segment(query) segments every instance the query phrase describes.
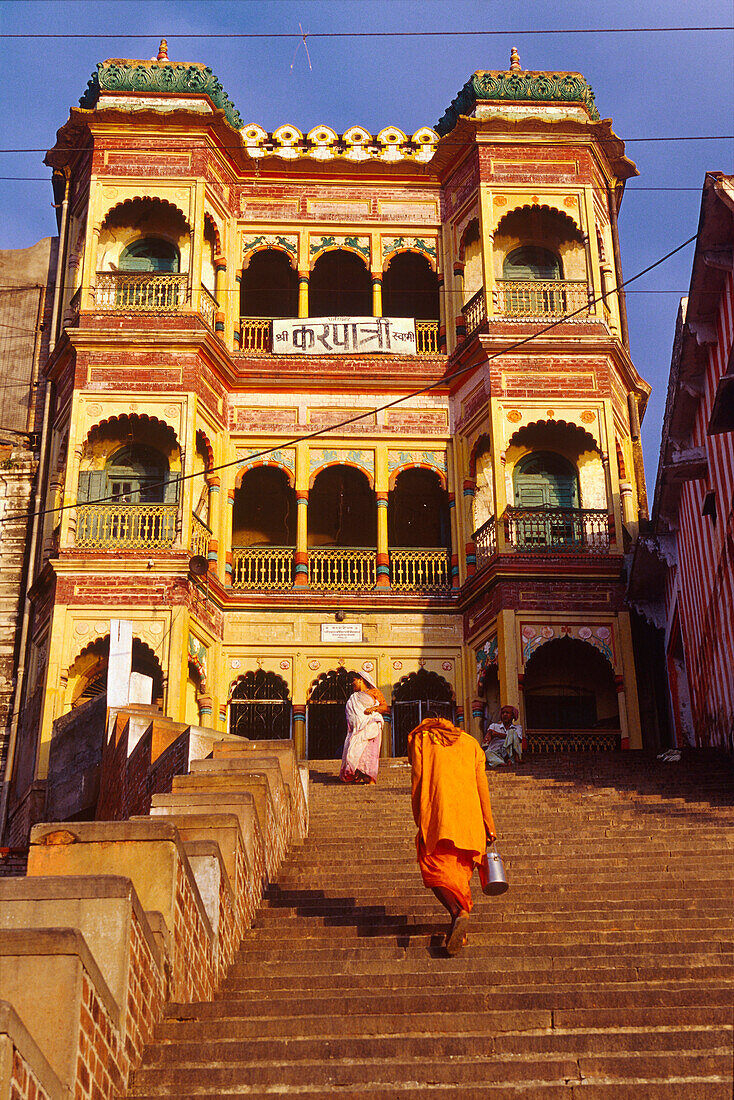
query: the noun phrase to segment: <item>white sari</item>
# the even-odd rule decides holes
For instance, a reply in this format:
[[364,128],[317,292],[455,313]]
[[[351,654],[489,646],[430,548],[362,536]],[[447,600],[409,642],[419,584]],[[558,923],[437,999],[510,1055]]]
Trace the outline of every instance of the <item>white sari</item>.
[[348,731],[344,746],[340,777],[349,780],[358,771],[375,779],[377,773],[382,732],[384,722],[383,716],[376,711],[370,714],[365,714],[365,710],[376,705],[375,697],[365,692],[354,692],[349,698],[346,705],[346,714]]

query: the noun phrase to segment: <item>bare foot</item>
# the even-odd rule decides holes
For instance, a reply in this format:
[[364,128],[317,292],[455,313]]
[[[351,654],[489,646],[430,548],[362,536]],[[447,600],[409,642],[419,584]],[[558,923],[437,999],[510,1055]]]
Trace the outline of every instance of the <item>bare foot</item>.
[[467,941],[467,931],[469,923],[469,913],[462,909],[457,914],[453,920],[446,942],[446,951],[451,956],[457,955],[465,945]]

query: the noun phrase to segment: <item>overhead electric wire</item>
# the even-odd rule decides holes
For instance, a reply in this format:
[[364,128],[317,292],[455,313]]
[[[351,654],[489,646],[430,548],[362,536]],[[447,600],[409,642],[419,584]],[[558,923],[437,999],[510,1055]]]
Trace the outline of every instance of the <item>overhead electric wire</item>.
[[[523,36],[532,37],[577,34],[595,34],[714,33],[724,31],[734,31],[734,26],[720,25],[700,26],[661,26],[623,27],[500,29],[381,31],[276,32],[236,32],[172,33],[165,36],[167,42],[177,41],[226,40],[278,40],[380,38],[474,37],[478,36],[491,37]],[[0,39],[15,40],[66,40],[89,41],[99,40],[152,41],[157,37],[151,34],[133,33],[6,32],[0,34]]]
[[[247,456],[248,461],[266,456],[285,447],[290,447],[331,433],[442,387],[476,368],[477,364],[473,363],[456,370],[425,386],[332,425],[283,440]],[[586,312],[590,306],[602,301],[658,267],[697,239],[695,234],[632,276],[592,299],[578,309],[566,314],[531,334],[487,356],[485,362],[491,362],[523,347],[582,312]],[[171,484],[179,485],[188,480],[241,465],[243,460],[237,458],[208,469],[174,477],[167,482],[150,483],[147,488],[161,488]],[[19,519],[28,519],[56,514],[78,507],[78,502],[32,512],[10,514],[0,517],[0,524]],[[119,495],[111,494],[83,503],[87,505],[111,502],[120,504]],[[315,319],[303,318],[304,323]]]

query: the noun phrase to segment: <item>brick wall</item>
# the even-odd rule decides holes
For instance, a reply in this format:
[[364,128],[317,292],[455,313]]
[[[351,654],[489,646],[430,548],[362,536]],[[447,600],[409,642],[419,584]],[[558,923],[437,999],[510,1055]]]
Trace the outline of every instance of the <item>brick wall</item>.
[[84,970],[82,978],[83,986],[82,1000],[80,1005],[79,1042],[74,1100],[98,1100],[115,1096],[123,1091],[128,1077],[129,1064],[120,1040],[119,1033],[104,1006],[91,979]]
[[151,1040],[156,1022],[160,1019],[165,997],[164,976],[154,957],[136,912],[133,907],[131,926],[130,967],[128,982],[128,998],[125,1022],[125,1054],[130,1070],[139,1064],[145,1044]]
[[43,1088],[18,1050],[14,1046],[12,1056],[12,1067],[9,1100],[50,1100],[49,1095]]
[[195,887],[190,880],[183,864],[179,864],[177,875],[173,934],[174,952],[172,963],[172,995],[175,1000],[183,1002],[211,999],[214,991],[214,976],[215,968],[212,938],[200,908],[200,901],[194,894]]

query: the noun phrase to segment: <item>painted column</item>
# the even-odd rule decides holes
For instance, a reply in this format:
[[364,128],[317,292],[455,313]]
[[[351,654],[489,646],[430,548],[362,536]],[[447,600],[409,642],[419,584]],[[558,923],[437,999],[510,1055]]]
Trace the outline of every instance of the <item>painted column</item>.
[[375,491],[377,510],[377,552],[376,561],[377,589],[388,589],[391,583],[388,538],[389,469],[388,468],[388,450],[386,445],[379,445],[375,451]]
[[216,536],[218,529],[220,515],[221,493],[221,485],[220,478],[215,475],[210,475],[207,480],[209,491],[208,525],[213,533],[209,539],[207,555],[209,573],[216,576],[218,560],[219,540]]
[[292,721],[294,748],[298,759],[305,759],[306,753],[306,704],[293,704],[292,709]]
[[455,328],[457,343],[463,341],[466,336],[466,321],[460,306],[463,304],[464,292],[464,270],[465,266],[463,261],[458,260],[454,262],[454,283],[457,307],[455,315]]
[[451,577],[451,587],[453,591],[458,591],[460,587],[459,562],[457,548],[459,543],[457,517],[456,512],[456,500],[454,492],[449,492],[448,497],[450,521],[450,527],[452,535],[452,543],[450,559]]
[[238,272],[235,277],[236,289],[235,297],[237,308],[235,316],[236,318],[234,326],[233,339],[233,346],[235,351],[240,351],[242,344],[242,328],[239,316],[240,310],[242,273]]
[[227,266],[226,258],[221,255],[215,257],[214,261],[215,281],[215,289],[214,296],[217,302],[215,317],[215,333],[222,339],[224,339],[225,327],[225,311],[224,304],[221,300],[224,283],[224,276],[226,272]]
[[480,183],[479,193],[480,201],[480,221],[483,282],[486,307],[486,315],[489,319],[495,315],[495,286],[493,253],[494,229],[493,196],[491,190]]
[[306,318],[309,316],[309,270],[299,270],[298,275],[298,318]]
[[436,262],[437,286],[438,291],[439,313],[439,324],[438,347],[439,353],[443,355],[447,354],[446,313],[444,268],[443,255],[443,243],[440,234],[436,240],[437,253]]
[[372,311],[374,317],[380,317],[383,315],[382,310],[382,272],[372,272],[372,293],[373,307]]
[[[475,479],[471,477],[463,480],[463,495],[465,511],[465,516],[467,523],[467,531],[471,531],[473,536],[473,505],[476,488],[475,483]],[[465,546],[466,564],[467,576],[471,576],[475,574],[476,570],[476,544],[473,537],[467,539]]]
[[299,587],[307,587],[309,582],[308,569],[308,508],[309,490],[296,490],[297,515],[296,548],[294,560],[295,567],[294,586]]
[[228,587],[232,587],[233,575],[233,556],[231,538],[231,533],[233,530],[233,517],[235,489],[230,487],[227,491],[227,505],[225,522],[230,533],[230,537],[226,544],[227,548],[224,554],[224,584]]

